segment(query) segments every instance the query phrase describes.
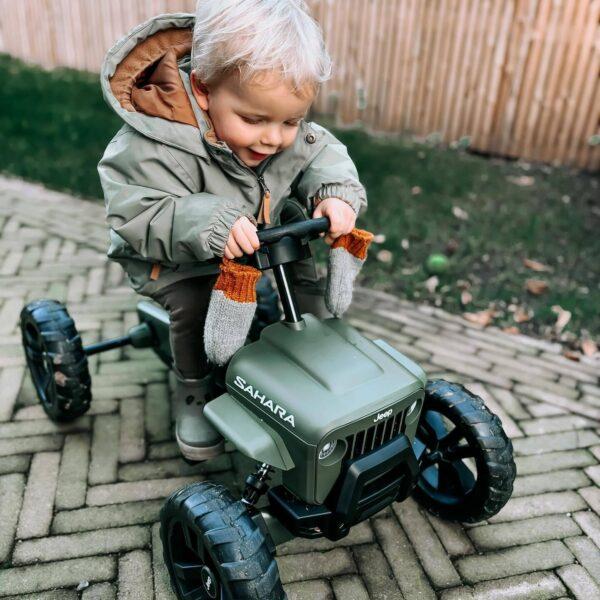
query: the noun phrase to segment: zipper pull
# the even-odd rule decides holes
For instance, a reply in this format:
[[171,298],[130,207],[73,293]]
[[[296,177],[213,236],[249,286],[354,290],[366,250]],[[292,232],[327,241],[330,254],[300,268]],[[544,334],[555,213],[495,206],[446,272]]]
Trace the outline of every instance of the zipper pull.
[[261,205],[259,212],[259,216],[258,221],[259,224],[271,224],[270,217],[270,191],[267,186],[262,175],[258,175],[257,178],[262,192]]

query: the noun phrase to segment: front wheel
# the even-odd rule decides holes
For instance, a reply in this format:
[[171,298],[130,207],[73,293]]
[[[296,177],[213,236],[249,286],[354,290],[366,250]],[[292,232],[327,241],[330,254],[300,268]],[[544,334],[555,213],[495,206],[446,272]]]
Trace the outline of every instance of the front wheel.
[[285,600],[286,596],[281,583],[276,562],[270,549],[270,541],[250,516],[242,502],[236,501],[223,486],[207,482],[192,484],[171,495],[161,510],[161,525],[160,529],[164,558],[170,577],[172,586],[178,598],[189,600]]
[[419,459],[420,473],[414,496],[417,501],[435,515],[450,520],[472,523],[487,519],[497,514],[510,498],[516,473],[511,441],[507,437],[497,416],[488,409],[481,398],[471,393],[462,386],[441,380],[427,382],[424,404],[415,439],[415,450]]

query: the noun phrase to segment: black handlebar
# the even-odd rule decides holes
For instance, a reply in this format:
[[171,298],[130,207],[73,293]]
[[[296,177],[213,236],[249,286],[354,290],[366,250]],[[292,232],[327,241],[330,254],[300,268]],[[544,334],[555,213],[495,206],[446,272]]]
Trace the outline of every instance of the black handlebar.
[[314,219],[310,219],[303,221],[256,231],[260,244],[273,243],[278,241],[285,236],[300,238],[310,237],[312,239],[318,237],[318,234],[329,231],[329,219],[325,217]]

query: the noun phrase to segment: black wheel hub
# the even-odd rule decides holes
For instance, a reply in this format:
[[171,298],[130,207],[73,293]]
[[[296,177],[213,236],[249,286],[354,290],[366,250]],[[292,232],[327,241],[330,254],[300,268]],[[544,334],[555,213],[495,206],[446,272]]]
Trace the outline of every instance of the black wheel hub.
[[462,501],[475,487],[477,480],[476,476],[463,460],[476,457],[476,449],[460,422],[450,422],[453,427],[448,431],[448,426],[440,413],[428,408],[421,417],[416,436],[417,443],[420,448],[419,462],[420,476],[418,485],[439,502],[446,504],[456,504]]

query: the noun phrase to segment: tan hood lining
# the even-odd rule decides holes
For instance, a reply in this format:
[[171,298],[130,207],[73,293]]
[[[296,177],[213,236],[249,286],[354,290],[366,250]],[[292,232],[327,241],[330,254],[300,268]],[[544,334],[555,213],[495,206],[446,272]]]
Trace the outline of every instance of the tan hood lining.
[[123,108],[129,112],[138,112],[198,127],[196,119],[186,90],[179,74],[177,61],[191,52],[192,32],[190,28],[171,28],[155,33],[138,44],[118,66],[110,81],[112,93]]

